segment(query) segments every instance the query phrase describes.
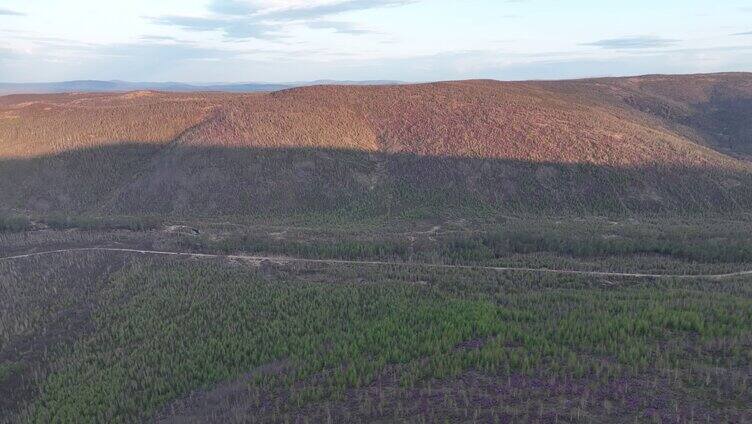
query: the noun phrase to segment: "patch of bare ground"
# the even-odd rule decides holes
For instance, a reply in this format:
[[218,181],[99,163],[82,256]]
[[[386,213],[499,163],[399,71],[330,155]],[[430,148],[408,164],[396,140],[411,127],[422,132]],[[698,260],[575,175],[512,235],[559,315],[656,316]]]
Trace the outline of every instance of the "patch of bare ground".
[[[200,423],[293,422],[366,422],[383,423],[392,422],[557,423],[602,422],[621,423],[648,422],[746,422],[752,418],[752,411],[745,408],[716,409],[711,401],[706,402],[696,395],[689,395],[675,384],[678,376],[651,373],[643,374],[629,373],[613,377],[573,376],[547,373],[543,370],[520,373],[492,375],[474,370],[467,371],[456,377],[429,380],[406,386],[401,380],[401,365],[387,365],[367,386],[347,389],[330,400],[297,404],[301,394],[308,392],[329,393],[330,388],[323,387],[327,370],[305,381],[299,381],[286,388],[254,384],[254,378],[265,375],[280,375],[291,371],[289,363],[282,361],[265,365],[232,382],[221,383],[212,389],[193,393],[164,407],[156,416],[156,422],[167,423],[187,422]],[[454,346],[456,351],[482,349],[488,339],[472,339]],[[730,378],[729,370],[715,371],[714,379]]]
[[222,384],[206,392],[198,392],[165,407],[156,417],[156,422],[169,423],[186,422],[229,423],[262,422],[457,422],[502,423],[533,422],[541,423],[596,422],[630,423],[635,422],[745,422],[752,417],[752,413],[743,409],[721,414],[710,406],[687,398],[673,389],[669,379],[652,376],[618,377],[605,382],[588,378],[519,374],[494,376],[468,371],[455,378],[428,381],[413,387],[400,385],[398,370],[386,371],[367,387],[347,390],[335,400],[307,404],[297,408],[295,400],[301,389],[315,390],[315,383],[300,383],[290,389],[264,391],[250,384],[250,378],[244,377],[236,381]]
[[51,250],[75,249],[89,247],[135,248],[144,249],[163,249],[176,243],[183,234],[170,232],[116,230],[108,231],[84,231],[77,229],[59,230],[43,229],[43,230],[12,234],[0,234],[0,255],[7,256]]
[[124,94],[120,96],[123,99],[134,99],[142,97],[151,97],[157,95],[158,95],[158,93],[154,91],[146,90],[141,90],[139,91],[135,91]]
[[105,286],[109,276],[116,272],[129,262],[128,258],[91,253],[74,258],[60,258],[41,263],[35,258],[11,264],[0,264],[0,294],[11,300],[3,303],[6,308],[0,311],[0,326],[2,330],[0,341],[0,364],[14,364],[9,375],[0,382],[0,422],[5,422],[1,417],[11,417],[27,402],[36,396],[40,379],[49,371],[54,362],[55,352],[70,346],[81,337],[94,331],[91,315],[95,307],[98,293]]
[[221,383],[212,388],[195,391],[184,397],[169,403],[155,414],[154,421],[158,423],[171,424],[183,423],[232,422],[241,417],[253,416],[259,407],[249,402],[251,386],[256,379],[266,376],[280,375],[291,371],[292,366],[290,362],[283,360],[279,360],[261,366],[245,374],[237,380]]

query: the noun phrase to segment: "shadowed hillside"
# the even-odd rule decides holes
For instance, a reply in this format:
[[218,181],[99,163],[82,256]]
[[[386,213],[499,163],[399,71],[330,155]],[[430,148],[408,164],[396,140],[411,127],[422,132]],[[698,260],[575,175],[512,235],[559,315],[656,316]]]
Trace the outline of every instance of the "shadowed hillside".
[[697,142],[711,146],[729,155],[749,159],[752,154],[752,76],[748,73],[728,73],[722,74],[676,76],[663,76],[659,75],[628,78],[616,78],[552,83],[551,87],[580,95],[589,95],[593,98],[611,103],[619,107],[631,108],[644,113],[649,118],[654,117],[673,130]]
[[333,213],[356,217],[385,215],[407,217],[462,216],[501,212],[559,214],[563,213],[634,214],[640,213],[741,212],[752,209],[752,175],[724,169],[678,165],[622,167],[586,164],[549,163],[499,159],[376,153],[357,150],[314,148],[244,148],[176,146],[167,151],[141,143],[66,152],[58,155],[0,162],[0,201],[8,208],[46,213],[157,214],[184,216]]
[[752,78],[748,73],[683,77],[646,77],[556,82],[519,82],[470,81],[401,86],[315,86],[262,94],[132,92],[125,94],[73,94],[0,97],[0,201],[4,208],[41,213],[60,212],[195,215],[343,212],[357,215],[437,215],[503,211],[543,213],[651,213],[740,212],[752,210],[752,168],[747,161],[724,154],[733,147],[740,152],[748,146],[749,120],[733,118],[748,115]]

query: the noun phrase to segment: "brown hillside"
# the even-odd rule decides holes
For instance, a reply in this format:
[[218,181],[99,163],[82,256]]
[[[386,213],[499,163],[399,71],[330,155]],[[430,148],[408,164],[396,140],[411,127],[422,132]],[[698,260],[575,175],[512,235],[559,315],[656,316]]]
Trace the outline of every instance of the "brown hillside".
[[149,92],[136,92],[123,94],[84,94],[20,95],[0,96],[0,157],[29,157],[63,152],[77,149],[131,142],[136,143],[168,143],[189,128],[208,118],[220,102],[219,96],[201,94],[200,96]]
[[[401,86],[358,87],[354,86],[318,86],[294,89],[268,94],[171,94],[148,92],[91,95],[87,94],[7,96],[0,103],[0,153],[4,157],[24,157],[117,143],[166,143],[182,135],[182,142],[194,145],[245,147],[319,147],[357,149],[387,153],[413,153],[423,155],[498,158],[542,162],[583,163],[610,165],[637,165],[655,163],[734,166],[728,160],[653,122],[644,122],[625,110],[594,102],[585,94],[603,92],[604,86],[628,103],[637,104],[657,97],[634,99],[634,90],[661,94],[664,103],[680,109],[684,104],[670,99],[677,98],[695,103],[709,100],[711,89],[679,77],[652,77],[578,82],[575,91],[572,83],[505,83],[490,81],[470,81]],[[735,78],[752,93],[752,78]],[[678,85],[691,88],[685,92]],[[195,126],[189,134],[182,134]]]
[[216,120],[197,129],[187,141],[201,145],[268,147],[309,147],[354,148],[385,153],[410,153],[422,155],[509,159],[537,162],[580,163],[616,166],[630,166],[660,163],[665,164],[736,166],[727,158],[702,148],[666,128],[641,122],[628,113],[544,88],[534,83],[503,83],[488,81],[469,81],[408,86],[368,87],[321,86],[289,90],[263,96],[234,98],[223,105]]
[[733,156],[749,159],[752,155],[752,73],[728,73],[722,74],[672,76],[659,75],[625,78],[616,78],[549,83],[550,88],[568,92],[580,97],[585,96],[596,102],[603,102],[623,109],[643,112],[635,118],[642,120],[655,120],[677,133],[698,143],[707,145]]
[[0,200],[5,208],[38,211],[90,211],[108,213],[235,214],[283,211],[394,209],[422,207],[437,210],[471,204],[484,208],[558,212],[752,210],[752,169],[749,162],[729,156],[717,129],[734,122],[733,146],[744,146],[749,123],[719,115],[719,104],[731,104],[737,116],[746,116],[752,76],[745,74],[678,77],[645,77],[554,82],[519,82],[469,81],[397,86],[316,86],[263,94],[188,93],[71,94],[0,97]]

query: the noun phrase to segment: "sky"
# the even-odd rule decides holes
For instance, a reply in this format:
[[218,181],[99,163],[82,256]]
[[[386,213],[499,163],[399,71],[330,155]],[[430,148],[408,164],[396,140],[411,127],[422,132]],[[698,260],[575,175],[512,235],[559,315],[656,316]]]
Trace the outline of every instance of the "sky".
[[427,81],[481,78],[508,80],[551,79],[667,73],[752,71],[752,0],[247,0],[0,0],[0,82],[38,82],[88,79],[163,82],[290,82],[322,80],[378,80]]

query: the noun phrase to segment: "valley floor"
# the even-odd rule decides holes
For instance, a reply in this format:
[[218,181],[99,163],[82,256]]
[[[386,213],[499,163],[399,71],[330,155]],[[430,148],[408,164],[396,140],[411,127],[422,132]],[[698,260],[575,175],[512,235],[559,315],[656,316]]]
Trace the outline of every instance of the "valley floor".
[[273,263],[277,265],[287,265],[293,263],[339,265],[374,266],[403,266],[423,268],[433,268],[453,270],[479,270],[503,272],[514,272],[536,274],[571,275],[578,275],[596,277],[612,277],[648,279],[702,279],[713,280],[728,279],[752,275],[752,270],[741,271],[718,274],[656,274],[621,272],[595,271],[584,271],[580,270],[520,267],[498,267],[474,265],[461,265],[402,262],[370,261],[360,260],[298,258],[283,256],[233,255],[187,252],[161,251],[120,248],[96,247],[81,247],[37,252],[4,257],[0,257],[0,261],[9,261],[44,256],[70,254],[81,252],[100,252],[123,253],[158,256],[186,257],[196,259],[220,259],[244,261],[259,266],[263,263]]
[[0,233],[0,419],[9,422],[124,422],[141,421],[180,422],[751,422],[752,414],[752,276],[744,275],[708,276],[752,270],[752,242],[746,237],[752,225],[743,220],[584,220],[511,218],[496,223],[448,222],[295,225],[291,223],[124,220],[86,221],[40,219],[21,231]]

